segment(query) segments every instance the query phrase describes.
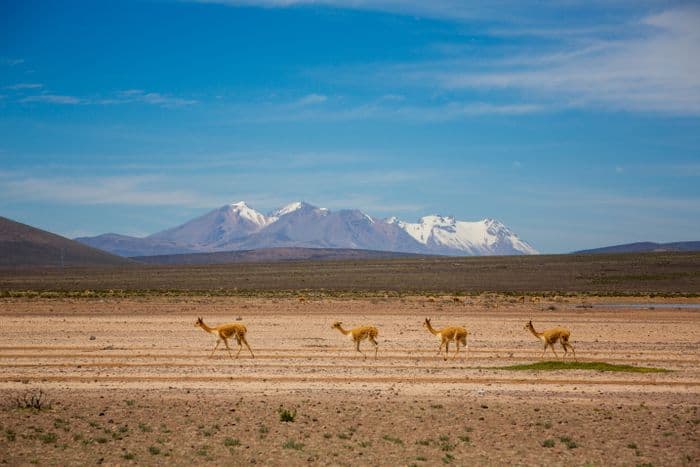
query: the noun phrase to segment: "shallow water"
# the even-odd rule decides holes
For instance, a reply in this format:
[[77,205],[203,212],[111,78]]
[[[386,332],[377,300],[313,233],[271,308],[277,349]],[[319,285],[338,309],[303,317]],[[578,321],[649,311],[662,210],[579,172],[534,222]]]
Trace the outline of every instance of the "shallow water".
[[596,303],[589,306],[596,308],[623,308],[646,309],[652,309],[656,308],[667,309],[700,309],[700,303],[691,304],[685,303],[628,303],[630,304],[622,303]]

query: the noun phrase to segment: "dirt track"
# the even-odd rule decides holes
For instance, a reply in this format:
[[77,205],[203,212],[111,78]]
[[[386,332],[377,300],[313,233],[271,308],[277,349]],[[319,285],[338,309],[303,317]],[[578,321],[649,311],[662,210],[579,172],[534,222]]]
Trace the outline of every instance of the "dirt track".
[[[529,303],[475,298],[455,304],[449,297],[435,299],[312,300],[162,297],[112,300],[6,300],[0,303],[0,390],[3,400],[1,450],[6,462],[129,462],[173,462],[257,463],[408,464],[476,463],[613,464],[697,465],[700,454],[698,434],[700,389],[700,309],[579,308],[576,302]],[[522,326],[531,317],[537,329],[562,324],[572,328],[572,341],[580,360],[660,367],[675,371],[655,374],[580,371],[516,372],[491,368],[538,360],[542,347]],[[244,349],[238,360],[231,360],[223,349],[208,359],[216,339],[193,325],[198,315],[211,325],[240,319],[247,325],[255,359]],[[428,315],[436,326],[459,323],[471,329],[469,358],[445,361],[435,355],[438,341],[420,326]],[[366,341],[367,360],[355,352],[349,339],[329,327],[336,319],[348,326],[370,322],[380,328],[380,355],[376,361]],[[15,395],[42,388],[54,403],[50,412],[19,411],[12,406]],[[277,408],[296,408],[297,420],[281,423]],[[56,440],[41,438],[45,433],[56,433]]]

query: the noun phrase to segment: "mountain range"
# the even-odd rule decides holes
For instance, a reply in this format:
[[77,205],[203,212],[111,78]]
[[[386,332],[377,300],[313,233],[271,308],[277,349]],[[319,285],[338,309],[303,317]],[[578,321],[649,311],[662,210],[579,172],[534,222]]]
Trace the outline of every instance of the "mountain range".
[[422,217],[418,223],[408,223],[394,217],[386,219],[375,218],[355,209],[333,211],[303,202],[295,202],[264,215],[242,201],[220,207],[181,225],[144,237],[134,237],[110,233],[97,236],[76,238],[81,243],[119,255],[128,257],[249,250],[269,248],[337,248],[462,256],[538,254],[536,250],[499,221],[488,219],[473,222],[459,221],[452,217],[434,215]]
[[685,252],[700,251],[700,241],[688,241],[684,242],[661,243],[649,242],[640,242],[617,245],[578,251],[574,253],[587,254],[618,253],[635,253],[658,252]]

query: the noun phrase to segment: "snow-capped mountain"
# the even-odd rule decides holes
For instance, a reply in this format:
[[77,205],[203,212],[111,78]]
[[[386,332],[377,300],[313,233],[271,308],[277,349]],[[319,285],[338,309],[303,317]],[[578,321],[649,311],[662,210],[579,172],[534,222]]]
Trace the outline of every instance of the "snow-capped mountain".
[[395,217],[387,219],[377,219],[359,210],[345,210],[333,211],[303,202],[294,202],[265,215],[253,209],[243,201],[221,207],[179,226],[142,238],[113,235],[79,238],[75,240],[115,253],[129,256],[200,252],[246,250],[277,247],[345,248],[446,255],[498,255],[537,254],[537,251],[500,222],[490,219],[472,222],[460,221],[453,218],[434,215],[422,217],[418,223],[404,222]]
[[422,217],[419,223],[407,223],[391,217],[387,222],[396,223],[417,241],[422,244],[427,246],[432,252],[451,255],[470,255],[474,256],[493,255],[536,254],[538,253],[534,248],[522,240],[514,233],[499,221],[491,219],[486,219],[474,222],[458,221],[453,217],[446,217],[435,215]]
[[150,240],[167,241],[188,246],[200,251],[217,251],[219,245],[225,245],[248,236],[259,231],[274,220],[249,207],[246,203],[241,201],[219,208],[179,226],[145,237]]

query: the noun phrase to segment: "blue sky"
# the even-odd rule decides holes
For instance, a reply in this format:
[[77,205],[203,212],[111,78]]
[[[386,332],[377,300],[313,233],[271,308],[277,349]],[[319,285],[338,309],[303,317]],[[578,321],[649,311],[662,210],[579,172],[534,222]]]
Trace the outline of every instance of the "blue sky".
[[464,220],[498,218],[542,252],[555,253],[632,241],[700,240],[700,7],[691,2],[641,0],[535,1],[301,0],[60,2],[28,1],[0,3],[0,215],[71,237],[111,232],[142,236],[171,227],[224,204],[244,200],[263,213],[298,199],[329,209],[358,208],[376,217],[395,215],[412,223],[423,215],[438,213]]

